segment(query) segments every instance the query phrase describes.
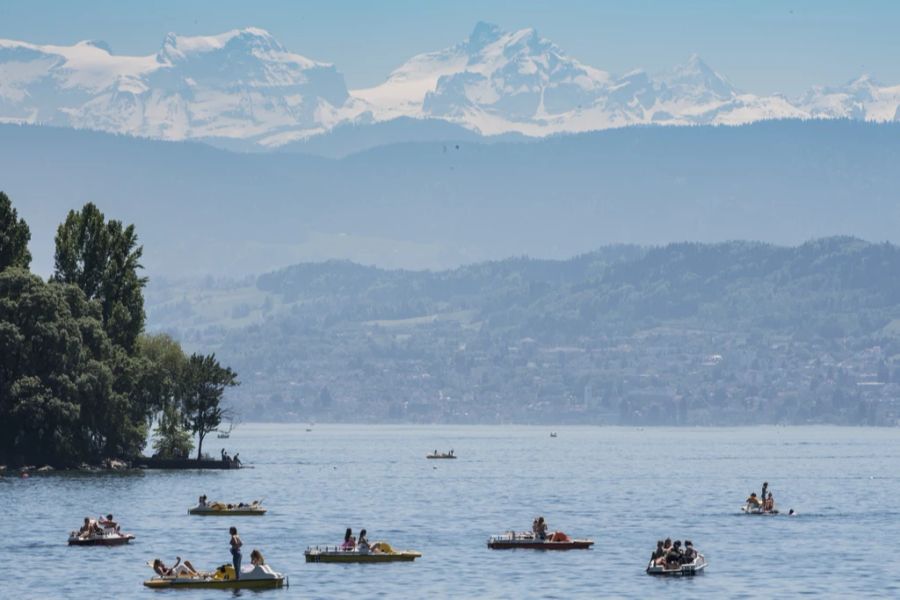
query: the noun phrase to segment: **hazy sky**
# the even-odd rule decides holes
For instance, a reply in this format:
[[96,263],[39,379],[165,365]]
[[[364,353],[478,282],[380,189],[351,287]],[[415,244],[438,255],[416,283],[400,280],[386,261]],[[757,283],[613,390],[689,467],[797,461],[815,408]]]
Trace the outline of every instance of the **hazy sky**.
[[390,71],[413,54],[443,48],[465,38],[478,20],[490,21],[508,30],[532,26],[570,55],[593,66],[619,74],[638,67],[655,73],[682,62],[695,52],[742,89],[759,93],[798,93],[814,84],[839,84],[866,72],[885,83],[900,83],[900,1],[884,0],[828,1],[623,0],[614,2],[594,0],[455,0],[444,2],[417,0],[325,0],[314,2],[275,0],[254,2],[225,0],[167,1],[84,0],[1,0],[0,5],[0,37],[43,43],[69,44],[84,39],[105,40],[118,54],[152,54],[169,31],[187,35],[210,34],[247,26],[266,28],[290,50],[314,59],[335,63],[352,89],[380,83]]

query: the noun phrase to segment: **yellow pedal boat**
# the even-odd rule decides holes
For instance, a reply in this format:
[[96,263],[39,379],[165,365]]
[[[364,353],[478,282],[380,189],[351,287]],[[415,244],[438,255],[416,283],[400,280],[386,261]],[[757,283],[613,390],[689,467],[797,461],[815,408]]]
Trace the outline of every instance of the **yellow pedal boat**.
[[338,546],[331,546],[308,548],[304,553],[306,562],[347,563],[375,563],[398,562],[410,562],[422,556],[420,552],[412,551],[396,551],[387,542],[374,542],[368,551],[358,549],[346,550]]
[[258,500],[251,503],[228,504],[220,502],[213,502],[209,503],[204,506],[198,505],[189,509],[188,513],[192,515],[211,516],[263,516],[268,510],[261,506],[261,501]]
[[201,573],[196,576],[157,576],[143,582],[146,587],[157,589],[269,589],[280,588],[287,584],[287,576],[276,572],[265,566],[242,572],[240,579],[235,578],[235,573],[232,565],[224,565],[209,573]]

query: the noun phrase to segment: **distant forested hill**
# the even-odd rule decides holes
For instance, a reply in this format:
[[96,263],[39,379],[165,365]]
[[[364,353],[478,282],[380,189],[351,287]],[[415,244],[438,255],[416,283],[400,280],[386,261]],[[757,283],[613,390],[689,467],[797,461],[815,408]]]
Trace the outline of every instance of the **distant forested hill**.
[[147,250],[145,262],[151,275],[200,274],[232,275],[264,272],[300,262],[345,259],[392,268],[444,268],[518,255],[560,259],[613,243],[660,244],[684,240],[710,242],[749,238],[786,245],[830,235],[854,235],[871,240],[900,242],[900,125],[833,121],[774,121],[739,127],[636,127],[527,142],[428,141],[380,146],[337,160],[301,154],[236,154],[198,144],[156,142],[82,131],[0,125],[0,188],[14,197],[34,231],[35,269],[49,271],[52,259],[47,250],[59,214],[90,199],[116,218],[141,223]]
[[680,243],[659,247],[612,246],[568,260],[509,259],[436,272],[384,270],[345,262],[297,265],[241,282],[208,279],[202,286],[170,283],[149,290],[150,320],[154,327],[170,330],[187,343],[212,347],[245,375],[239,395],[242,410],[257,417],[310,419],[477,422],[578,422],[666,424],[808,422],[895,423],[900,413],[900,247],[837,236],[786,248],[757,242]]

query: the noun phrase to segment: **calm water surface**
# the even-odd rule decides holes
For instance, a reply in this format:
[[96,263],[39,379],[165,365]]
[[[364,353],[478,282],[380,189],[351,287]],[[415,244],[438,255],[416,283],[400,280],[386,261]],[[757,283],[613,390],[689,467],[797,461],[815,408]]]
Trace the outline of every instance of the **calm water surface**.
[[[680,597],[900,597],[900,431],[888,429],[820,428],[658,429],[560,427],[558,438],[549,438],[550,427],[317,426],[244,424],[225,443],[255,468],[232,472],[153,472],[36,475],[28,479],[0,477],[0,503],[12,510],[0,524],[0,563],[18,574],[0,584],[1,598],[254,598],[437,597],[463,598]],[[290,588],[260,592],[200,591],[151,591],[140,584],[152,574],[144,562],[158,556],[171,563],[177,554],[204,568],[230,562],[227,527],[236,524],[245,543],[245,562],[252,547],[261,549],[274,569],[289,574]],[[424,556],[414,563],[379,565],[305,564],[302,551],[310,544],[339,542],[347,526],[368,529],[370,539],[388,539],[396,548],[420,550]],[[597,541],[594,550],[559,553],[487,550],[486,537],[511,529],[526,530],[537,514],[545,515],[552,527]],[[690,579],[660,580],[642,573],[657,538],[691,539],[711,562],[706,574]],[[69,548],[66,534],[87,515],[111,512],[137,540],[119,548]],[[263,498],[270,511],[265,517],[221,519],[188,516],[186,511],[201,493],[227,502]],[[739,516],[739,504],[767,478],[781,509],[796,508],[798,517],[758,518]],[[454,448],[457,461],[427,461],[426,452]],[[211,439],[210,450],[217,453],[222,441]]]

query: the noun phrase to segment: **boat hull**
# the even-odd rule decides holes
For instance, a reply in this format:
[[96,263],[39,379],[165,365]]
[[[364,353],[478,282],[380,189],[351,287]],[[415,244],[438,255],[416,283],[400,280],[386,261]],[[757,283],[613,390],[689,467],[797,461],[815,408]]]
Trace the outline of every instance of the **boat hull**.
[[702,573],[708,564],[701,554],[694,562],[688,564],[682,565],[678,568],[670,569],[660,566],[653,565],[651,561],[646,570],[647,575],[676,577],[689,576],[693,576]]
[[488,548],[500,550],[511,549],[557,550],[565,550],[590,549],[594,542],[591,540],[574,540],[566,542],[536,541],[492,540],[488,542]]
[[410,562],[421,556],[421,553],[409,551],[388,553],[370,553],[366,554],[353,551],[341,552],[322,552],[313,550],[305,552],[305,558],[307,563],[377,563],[400,562]]
[[452,459],[457,459],[457,456],[453,455],[454,456],[448,455],[427,455],[426,458],[429,459],[437,459],[441,460]]
[[748,507],[747,505],[743,505],[741,508],[742,513],[746,515],[761,516],[775,516],[779,514],[779,511],[776,509],[769,511],[764,511],[760,509]]
[[222,510],[208,509],[193,508],[188,510],[189,515],[202,516],[264,516],[268,510],[264,508],[250,509],[245,508],[235,509],[220,509]]
[[223,580],[200,578],[163,578],[157,577],[143,582],[144,586],[154,589],[271,589],[283,587],[285,580],[285,576],[268,579],[231,579]]
[[83,546],[119,546],[124,545],[135,539],[135,535],[127,534],[128,535],[110,536],[106,536],[95,538],[88,538],[70,537],[68,540],[68,545]]

